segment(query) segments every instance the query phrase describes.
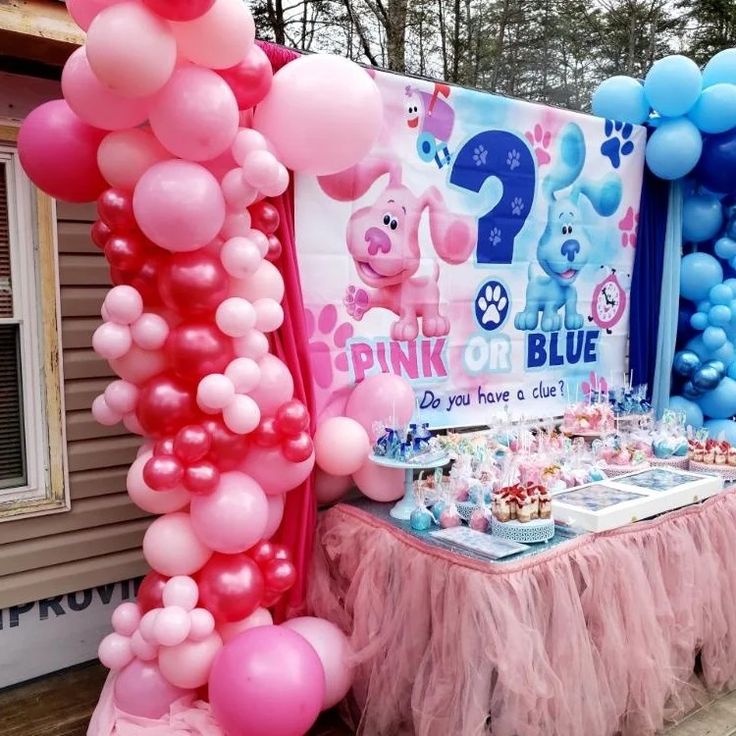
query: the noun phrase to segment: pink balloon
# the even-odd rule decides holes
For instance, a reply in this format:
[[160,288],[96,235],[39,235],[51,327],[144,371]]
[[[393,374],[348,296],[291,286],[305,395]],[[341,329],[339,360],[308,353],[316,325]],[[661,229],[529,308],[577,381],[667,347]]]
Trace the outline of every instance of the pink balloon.
[[219,72],[227,82],[235,94],[240,110],[246,110],[260,103],[267,94],[271,86],[273,75],[272,67],[268,57],[262,49],[254,45],[241,63],[230,69],[226,69]]
[[217,326],[223,333],[232,337],[243,337],[255,326],[258,315],[257,311],[251,303],[243,298],[233,297],[224,300],[217,309],[215,318]]
[[102,640],[98,648],[98,657],[103,665],[113,671],[120,670],[130,663],[133,657],[129,638],[116,633],[111,633]]
[[147,237],[161,247],[174,252],[179,252],[196,250],[212,241],[221,229],[225,220],[225,202],[217,180],[203,167],[195,163],[177,160],[156,164],[141,177],[135,189],[133,204],[138,225]]
[[264,334],[254,329],[249,332],[245,337],[234,339],[234,346],[235,352],[238,357],[245,357],[257,361],[264,357],[269,351],[269,345],[268,340]]
[[197,394],[197,402],[199,407],[204,411],[210,413],[216,413],[231,403],[235,395],[235,388],[232,381],[223,374],[210,374],[201,379],[198,385]]
[[180,53],[195,64],[214,69],[227,69],[241,63],[255,43],[255,25],[250,10],[241,0],[216,0],[214,6],[202,16],[190,22],[171,24],[178,43]]
[[155,644],[155,624],[159,614],[164,609],[160,608],[154,608],[145,613],[142,618],[138,630],[144,640],[150,644]]
[[411,385],[403,378],[393,374],[383,373],[368,377],[356,386],[349,398],[346,407],[346,415],[360,423],[368,434],[370,439],[374,441],[374,424],[383,423],[387,426],[402,426],[408,424],[415,410],[415,396]]
[[248,434],[256,429],[260,423],[261,413],[258,405],[252,397],[239,394],[236,394],[232,401],[223,409],[223,420],[228,429],[235,434],[243,435]]
[[196,607],[199,596],[199,592],[197,584],[193,579],[187,576],[176,576],[169,579],[166,583],[163,590],[163,600],[164,606],[177,606],[187,611],[191,611]]
[[117,380],[110,383],[106,388],[104,394],[105,400],[108,406],[114,411],[123,415],[134,411],[137,402],[138,394],[138,388],[132,383],[122,380]]
[[108,404],[103,393],[94,399],[91,410],[93,418],[100,424],[104,426],[113,426],[119,423],[122,419],[122,414],[112,409]]
[[188,694],[187,690],[175,687],[166,680],[155,663],[145,662],[134,660],[123,670],[117,676],[114,687],[114,701],[118,709],[132,716],[153,719],[160,718],[169,712],[171,704]]
[[155,514],[165,514],[178,511],[188,505],[190,497],[188,492],[182,486],[169,491],[153,491],[145,482],[143,478],[143,468],[148,460],[152,457],[152,453],[148,451],[140,455],[133,463],[129,469],[126,481],[126,487],[129,495],[134,504],[146,511]]
[[263,533],[263,539],[269,540],[277,531],[281,523],[283,516],[285,504],[285,495],[267,496],[268,506],[268,518],[266,527]]
[[341,499],[353,485],[353,479],[349,476],[335,476],[328,474],[318,468],[315,480],[315,494],[319,505],[329,505]]
[[150,643],[145,640],[139,630],[133,633],[131,640],[131,648],[135,657],[143,661],[148,662],[157,658],[158,654],[158,646]]
[[225,220],[219,235],[225,240],[227,240],[238,237],[245,237],[249,235],[251,221],[247,210],[241,212],[228,214]]
[[113,360],[121,358],[128,353],[132,346],[132,339],[129,327],[126,325],[121,325],[114,322],[105,322],[96,329],[92,338],[92,345],[94,350],[99,356],[109,360]]
[[379,466],[369,460],[352,476],[356,485],[363,494],[375,501],[388,502],[397,500],[404,495],[404,474],[402,470]]
[[279,158],[290,170],[320,175],[336,173],[347,169],[365,158],[378,138],[383,118],[383,106],[380,93],[374,81],[365,70],[349,60],[335,56],[316,54],[302,57],[286,65],[275,74],[269,94],[257,107],[254,119],[254,127],[264,134],[277,151]]
[[145,533],[143,543],[143,553],[149,565],[162,575],[190,575],[198,571],[210,558],[212,551],[201,541],[195,532],[189,514],[182,512],[175,512],[155,519]]
[[227,367],[225,371],[225,375],[232,383],[238,393],[247,394],[256,388],[260,381],[261,375],[260,367],[256,361],[248,358],[235,358]]
[[240,472],[228,472],[221,475],[218,487],[213,494],[194,496],[191,506],[191,515],[192,525],[199,539],[211,549],[226,554],[243,553],[262,538],[268,521],[268,503],[262,490],[252,478]]
[[118,359],[109,360],[112,369],[123,379],[140,386],[154,376],[162,372],[167,366],[167,359],[162,351],[145,350],[134,344],[126,355]]
[[273,619],[269,611],[264,608],[259,608],[246,618],[236,622],[219,624],[218,629],[224,643],[226,644],[242,632],[252,628],[263,626],[269,626],[273,624]]
[[288,188],[290,180],[289,172],[283,164],[279,163],[276,170],[275,176],[261,186],[260,190],[262,194],[268,197],[275,197],[280,196],[285,193]]
[[137,126],[144,122],[148,116],[149,98],[127,98],[117,94],[99,81],[90,68],[84,47],[80,47],[70,56],[63,69],[61,83],[64,96],[71,109],[83,120],[94,127],[106,130],[120,130]]
[[357,472],[367,460],[370,453],[371,445],[367,432],[358,422],[347,417],[334,417],[323,422],[318,426],[314,439],[316,461],[319,467],[327,473],[339,476],[345,476]]
[[234,169],[237,165],[229,149],[219,156],[209,161],[202,162],[202,165],[210,171],[215,176],[217,180],[221,182],[228,173]]
[[250,128],[244,128],[238,132],[232,146],[232,155],[236,162],[242,167],[249,155],[254,152],[268,150],[268,143],[264,136],[257,131]]
[[325,675],[317,653],[303,637],[291,630],[275,626],[263,626],[247,630],[224,646],[213,664],[209,684],[210,701],[214,715],[228,736],[296,736],[307,733],[318,716],[325,697]]
[[262,190],[267,187],[279,177],[279,163],[275,156],[269,151],[265,150],[257,150],[248,154],[243,163],[243,175],[246,181],[256,189]]
[[280,495],[299,487],[310,475],[314,467],[314,455],[300,463],[293,463],[286,461],[279,448],[263,448],[252,445],[241,468],[243,472],[251,476],[261,487],[268,496]]
[[155,164],[170,158],[168,153],[149,130],[135,128],[128,130],[120,130],[108,134],[100,144],[97,154],[97,163],[102,174],[111,186],[132,192],[142,175]]
[[292,398],[294,391],[293,379],[288,368],[281,360],[270,354],[266,354],[259,362],[261,373],[261,379],[259,384],[250,394],[251,398],[260,406],[261,415],[265,417],[274,415],[279,406]]
[[285,288],[283,278],[277,268],[271,263],[263,260],[257,270],[241,279],[232,282],[231,293],[235,296],[240,296],[254,302],[263,298],[270,298],[280,303],[284,298]]
[[190,629],[189,638],[193,641],[202,641],[210,637],[215,630],[215,620],[213,616],[207,609],[201,608],[194,608],[190,614]]
[[95,201],[107,187],[97,164],[97,149],[106,133],[85,123],[75,114],[64,100],[54,100],[38,106],[25,119],[18,135],[18,150],[21,163],[26,173],[35,185],[51,196],[59,199],[77,203]]
[[226,173],[221,182],[222,191],[229,208],[233,211],[241,210],[247,207],[256,201],[258,194],[257,189],[246,182],[243,176],[242,168],[235,168]]
[[199,17],[208,11],[214,3],[214,0],[144,0],[144,3],[154,12],[167,20],[178,21],[190,21]]
[[131,412],[123,417],[123,425],[128,432],[142,436],[145,434],[145,433],[135,413]]
[[158,140],[174,155],[194,161],[205,161],[215,158],[229,149],[238,131],[239,118],[237,105],[234,95],[224,80],[212,70],[195,67],[184,67],[175,71],[172,77],[158,96],[150,112],[150,124]]
[[123,0],[66,0],[67,9],[73,19],[82,29],[86,31],[94,18],[99,13],[105,8]]
[[253,302],[253,307],[256,317],[255,328],[264,333],[274,332],[280,328],[284,320],[284,313],[280,304],[275,300],[268,298],[263,298]]
[[220,252],[220,257],[224,268],[234,278],[243,279],[256,272],[264,258],[255,244],[247,238],[237,237],[229,240],[224,244]]
[[188,638],[191,627],[189,613],[179,606],[170,605],[161,610],[155,621],[154,628],[154,637],[158,644],[162,646],[177,646],[183,642]]
[[164,86],[174,70],[177,53],[176,40],[167,23],[136,2],[122,2],[104,10],[95,17],[88,30],[86,42],[87,58],[94,74],[105,85],[122,96],[143,97],[152,95]]
[[165,343],[170,331],[169,326],[165,319],[159,315],[154,313],[145,313],[134,322],[131,326],[131,334],[134,341],[139,347],[149,350],[156,350],[162,348]]
[[322,705],[322,711],[332,708],[340,702],[348,693],[352,684],[353,672],[350,662],[352,651],[347,638],[339,628],[332,623],[324,619],[313,617],[302,617],[289,620],[282,625],[304,637],[315,650],[321,661],[325,675],[325,693]]
[[143,312],[143,300],[139,292],[133,287],[126,285],[120,285],[112,288],[108,293],[103,304],[109,316],[109,320],[122,325],[128,325],[139,319]]
[[165,647],[160,650],[158,663],[162,674],[170,683],[178,687],[192,689],[201,687],[207,683],[213,662],[218,652],[222,647],[222,640],[216,632],[203,641],[187,641],[174,647]]
[[125,602],[117,606],[112,615],[112,625],[115,632],[123,636],[131,637],[138,627],[141,619],[141,613],[136,603],[130,602]]

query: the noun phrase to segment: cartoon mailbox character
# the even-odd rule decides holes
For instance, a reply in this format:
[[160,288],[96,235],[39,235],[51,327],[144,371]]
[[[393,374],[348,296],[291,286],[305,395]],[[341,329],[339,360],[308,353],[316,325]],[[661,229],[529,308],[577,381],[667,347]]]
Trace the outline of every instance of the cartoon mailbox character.
[[417,151],[421,160],[428,163],[434,160],[440,169],[449,164],[451,160],[448,144],[454,127],[455,115],[454,111],[446,100],[450,94],[450,87],[445,84],[435,83],[432,94],[414,88],[410,85],[406,87],[406,96],[408,100],[407,126],[418,131]]

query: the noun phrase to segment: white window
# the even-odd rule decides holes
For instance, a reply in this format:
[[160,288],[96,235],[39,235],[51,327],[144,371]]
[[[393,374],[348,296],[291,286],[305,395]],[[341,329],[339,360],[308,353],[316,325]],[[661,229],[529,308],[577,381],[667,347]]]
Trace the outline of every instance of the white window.
[[35,190],[22,170],[13,140],[16,130],[0,126],[0,257],[0,521],[24,516],[68,509],[59,364],[58,286],[55,249],[55,209],[53,201]]

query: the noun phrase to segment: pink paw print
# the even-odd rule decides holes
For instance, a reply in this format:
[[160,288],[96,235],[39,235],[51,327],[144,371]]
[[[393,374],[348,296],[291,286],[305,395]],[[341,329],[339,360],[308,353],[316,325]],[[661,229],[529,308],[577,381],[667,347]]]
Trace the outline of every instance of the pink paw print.
[[600,377],[594,372],[589,372],[589,380],[583,381],[582,385],[583,393],[586,398],[597,395],[606,395],[608,392],[608,385],[606,380],[604,377]]
[[370,302],[368,294],[364,289],[350,285],[347,289],[344,299],[344,304],[346,307],[348,315],[359,322],[368,310],[370,306]]
[[353,335],[353,326],[346,322],[338,325],[338,311],[334,305],[330,304],[323,307],[317,316],[310,310],[306,310],[306,322],[313,375],[318,386],[323,389],[329,389],[333,382],[334,371],[347,372],[348,368],[347,354],[345,350],[347,342]]
[[548,151],[552,137],[550,131],[545,131],[540,124],[536,124],[533,131],[527,131],[524,135],[532,147],[540,167],[550,163],[551,157]]
[[636,248],[636,231],[639,219],[639,214],[634,211],[633,207],[628,207],[625,216],[618,222],[618,227],[621,232],[621,242],[623,247],[631,246],[632,248]]

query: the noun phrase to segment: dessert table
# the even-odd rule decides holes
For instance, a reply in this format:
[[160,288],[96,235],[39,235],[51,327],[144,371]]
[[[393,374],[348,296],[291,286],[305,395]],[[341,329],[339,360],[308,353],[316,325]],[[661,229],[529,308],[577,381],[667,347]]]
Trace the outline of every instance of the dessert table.
[[551,543],[512,558],[492,562],[465,550],[438,546],[428,536],[389,516],[390,505],[363,501],[339,504],[323,513],[319,521],[308,604],[313,613],[331,619],[352,637],[357,678],[346,711],[359,735],[378,736],[413,734],[420,736],[649,736],[722,690],[736,688],[736,555],[733,551],[736,522],[736,491],[728,490],[703,503],[605,533],[576,535],[557,533]]

